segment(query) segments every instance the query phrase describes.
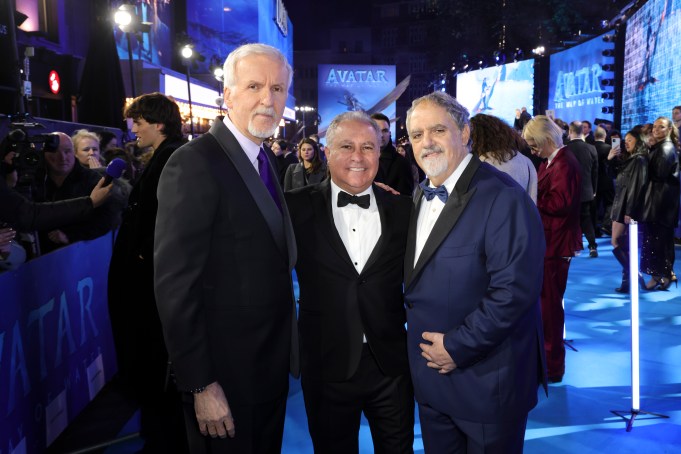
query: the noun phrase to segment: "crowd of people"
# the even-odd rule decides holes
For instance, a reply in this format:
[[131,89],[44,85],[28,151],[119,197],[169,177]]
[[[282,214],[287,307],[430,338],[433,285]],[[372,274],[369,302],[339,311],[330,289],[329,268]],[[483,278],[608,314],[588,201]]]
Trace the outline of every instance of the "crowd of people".
[[[42,253],[118,229],[108,275],[108,304],[119,368],[117,379],[141,408],[141,431],[147,452],[280,452],[290,374],[301,379],[309,432],[316,452],[357,453],[360,415],[367,416],[376,453],[413,453],[415,401],[418,407],[425,452],[522,452],[527,414],[537,403],[537,389],[563,381],[565,361],[563,300],[571,261],[583,248],[584,234],[591,258],[598,258],[596,237],[610,234],[615,258],[622,264],[622,283],[615,291],[627,293],[632,285],[662,292],[678,281],[673,269],[675,230],[679,219],[679,108],[649,125],[638,125],[622,137],[607,123],[565,122],[519,109],[514,126],[486,113],[473,116],[452,96],[438,91],[414,100],[405,118],[408,136],[393,143],[388,116],[350,111],[332,119],[323,145],[318,137],[307,137],[294,144],[273,136],[281,120],[293,69],[279,51],[264,44],[247,44],[231,52],[224,65],[224,101],[229,113],[215,121],[209,132],[185,144],[178,105],[160,92],[138,96],[124,109],[137,141],[118,149],[116,137],[80,130],[72,136],[57,132],[58,146],[44,153],[44,165],[30,183],[32,202],[10,189],[17,181],[11,152],[4,156],[0,218],[0,263],[18,266],[23,253],[16,248],[16,232],[37,230]],[[627,224],[634,222],[642,225],[641,273],[635,284],[629,281]],[[117,156],[127,161],[124,177],[105,188],[101,177],[105,165]],[[295,305],[292,277],[295,268],[301,296]]]

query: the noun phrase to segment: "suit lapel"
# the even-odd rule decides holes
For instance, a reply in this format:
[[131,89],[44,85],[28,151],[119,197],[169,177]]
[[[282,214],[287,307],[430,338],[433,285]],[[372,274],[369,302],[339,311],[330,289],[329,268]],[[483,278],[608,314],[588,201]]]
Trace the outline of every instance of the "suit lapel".
[[[248,189],[265,220],[282,255],[288,256],[290,264],[295,262],[295,241],[292,235],[292,229],[288,215],[284,216],[279,210],[255,169],[236,139],[222,121],[216,121],[208,132],[216,138],[218,143],[227,156],[232,162]],[[281,189],[277,187],[277,191],[283,211],[287,210]],[[268,155],[271,175],[277,175],[272,166]],[[288,224],[285,229],[284,220]]]
[[421,204],[423,191],[419,185],[416,190],[413,199],[413,205],[411,210],[410,219],[405,256],[404,271],[404,276],[405,284],[408,284],[411,280],[414,269],[414,261],[415,257],[417,222]]
[[318,216],[320,220],[319,225],[321,227],[323,236],[329,241],[332,247],[339,257],[350,267],[356,271],[356,270],[348,254],[344,244],[336,228],[333,217],[332,209],[331,190],[330,179],[325,179],[318,187],[319,189],[311,194],[315,216]]
[[[405,280],[406,287],[410,285],[412,281],[416,278],[444,240],[449,234],[456,224],[471,198],[476,192],[476,187],[469,188],[471,182],[481,163],[477,157],[473,155],[471,160],[457,182],[433,228],[425,243],[417,262],[409,276],[409,281]],[[411,242],[408,243],[411,257],[411,262],[405,264],[405,269],[411,266],[413,262],[415,253],[416,233],[416,225],[413,225],[414,247],[411,247]],[[415,224],[419,211],[417,210],[413,219]],[[410,236],[411,234],[412,226],[410,226]],[[420,201],[418,205],[420,209]]]

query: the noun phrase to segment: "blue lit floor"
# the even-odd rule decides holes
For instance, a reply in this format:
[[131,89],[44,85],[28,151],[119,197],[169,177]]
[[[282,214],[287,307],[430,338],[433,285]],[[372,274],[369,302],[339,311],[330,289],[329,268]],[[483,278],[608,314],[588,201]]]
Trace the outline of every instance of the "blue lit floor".
[[[550,386],[548,399],[542,392],[537,407],[530,413],[525,446],[525,453],[602,453],[608,451],[615,453],[681,453],[681,290],[673,287],[668,291],[641,292],[640,325],[641,361],[641,410],[668,415],[669,419],[652,419],[642,414],[635,420],[632,431],[627,433],[624,421],[609,410],[631,410],[630,306],[628,296],[615,293],[613,289],[619,285],[620,269],[610,251],[609,238],[598,239],[600,257],[592,260],[584,254],[572,262],[565,299],[567,338],[572,340],[577,352],[568,350],[566,372],[563,383]],[[283,449],[283,453],[312,453],[299,382],[292,380],[287,410]],[[106,454],[133,453],[142,446],[138,439],[107,448]],[[361,453],[373,453],[368,426],[364,420],[360,434]],[[424,452],[418,422],[416,426],[415,453]],[[136,432],[136,421],[134,417],[120,433]],[[676,271],[681,275],[681,249],[677,247]]]

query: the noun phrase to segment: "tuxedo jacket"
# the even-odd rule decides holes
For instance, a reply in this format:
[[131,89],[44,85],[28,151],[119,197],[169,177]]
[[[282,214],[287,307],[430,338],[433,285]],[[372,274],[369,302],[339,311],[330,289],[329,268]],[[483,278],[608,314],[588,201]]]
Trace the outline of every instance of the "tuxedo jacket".
[[547,168],[547,161],[541,164],[538,174],[538,188],[537,207],[540,213],[543,225],[546,242],[546,257],[572,257],[576,251],[583,249],[580,222],[580,196],[581,180],[580,167],[577,160],[567,147],[562,147]]
[[[545,363],[539,298],[542,285],[544,246],[541,222],[533,201],[510,177],[474,156],[457,182],[414,265],[418,213],[423,202],[422,190],[417,188],[409,230],[405,260],[405,303],[407,307],[409,359],[416,400],[452,417],[478,423],[497,423],[523,417],[536,405],[538,385],[545,382]],[[427,367],[419,346],[425,331],[444,333],[444,346],[458,367],[445,375]]]
[[373,188],[381,222],[381,235],[361,273],[357,272],[336,229],[332,213],[331,185],[329,178],[320,184],[302,188],[285,193],[298,243],[298,258],[296,270],[300,286],[299,315],[299,327],[301,346],[301,367],[303,376],[334,382],[347,380],[355,373],[361,358],[364,334],[381,370],[385,375],[394,376],[408,373],[406,346],[405,313],[402,290],[403,276],[403,263],[411,203],[410,197],[393,195],[375,186]]
[[[281,396],[288,388],[288,372],[297,373],[297,338],[291,277],[296,255],[295,241],[283,194],[277,185],[277,191],[284,213],[278,207],[236,139],[222,121],[217,120],[209,132],[178,149],[167,162],[160,179],[154,255],[156,300],[170,359],[176,375],[179,389],[186,391],[218,381],[223,388],[228,401],[249,404],[268,401]],[[271,163],[274,158],[270,153],[270,171],[275,174]]]

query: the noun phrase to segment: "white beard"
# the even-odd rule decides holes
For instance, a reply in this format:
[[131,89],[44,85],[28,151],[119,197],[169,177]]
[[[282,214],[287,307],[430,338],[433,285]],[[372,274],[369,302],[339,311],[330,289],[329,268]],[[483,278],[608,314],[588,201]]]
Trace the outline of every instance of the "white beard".
[[437,157],[430,157],[422,160],[423,170],[429,179],[436,177],[442,174],[446,171],[448,167],[448,163],[447,159],[444,155],[444,152],[433,155]]
[[273,117],[273,125],[266,129],[258,129],[253,123],[252,117],[250,121],[249,120],[248,129],[249,133],[255,137],[262,139],[265,139],[273,135],[276,131],[278,127],[278,122],[274,120],[276,114],[273,108],[258,108],[254,114],[262,114],[274,116]]

